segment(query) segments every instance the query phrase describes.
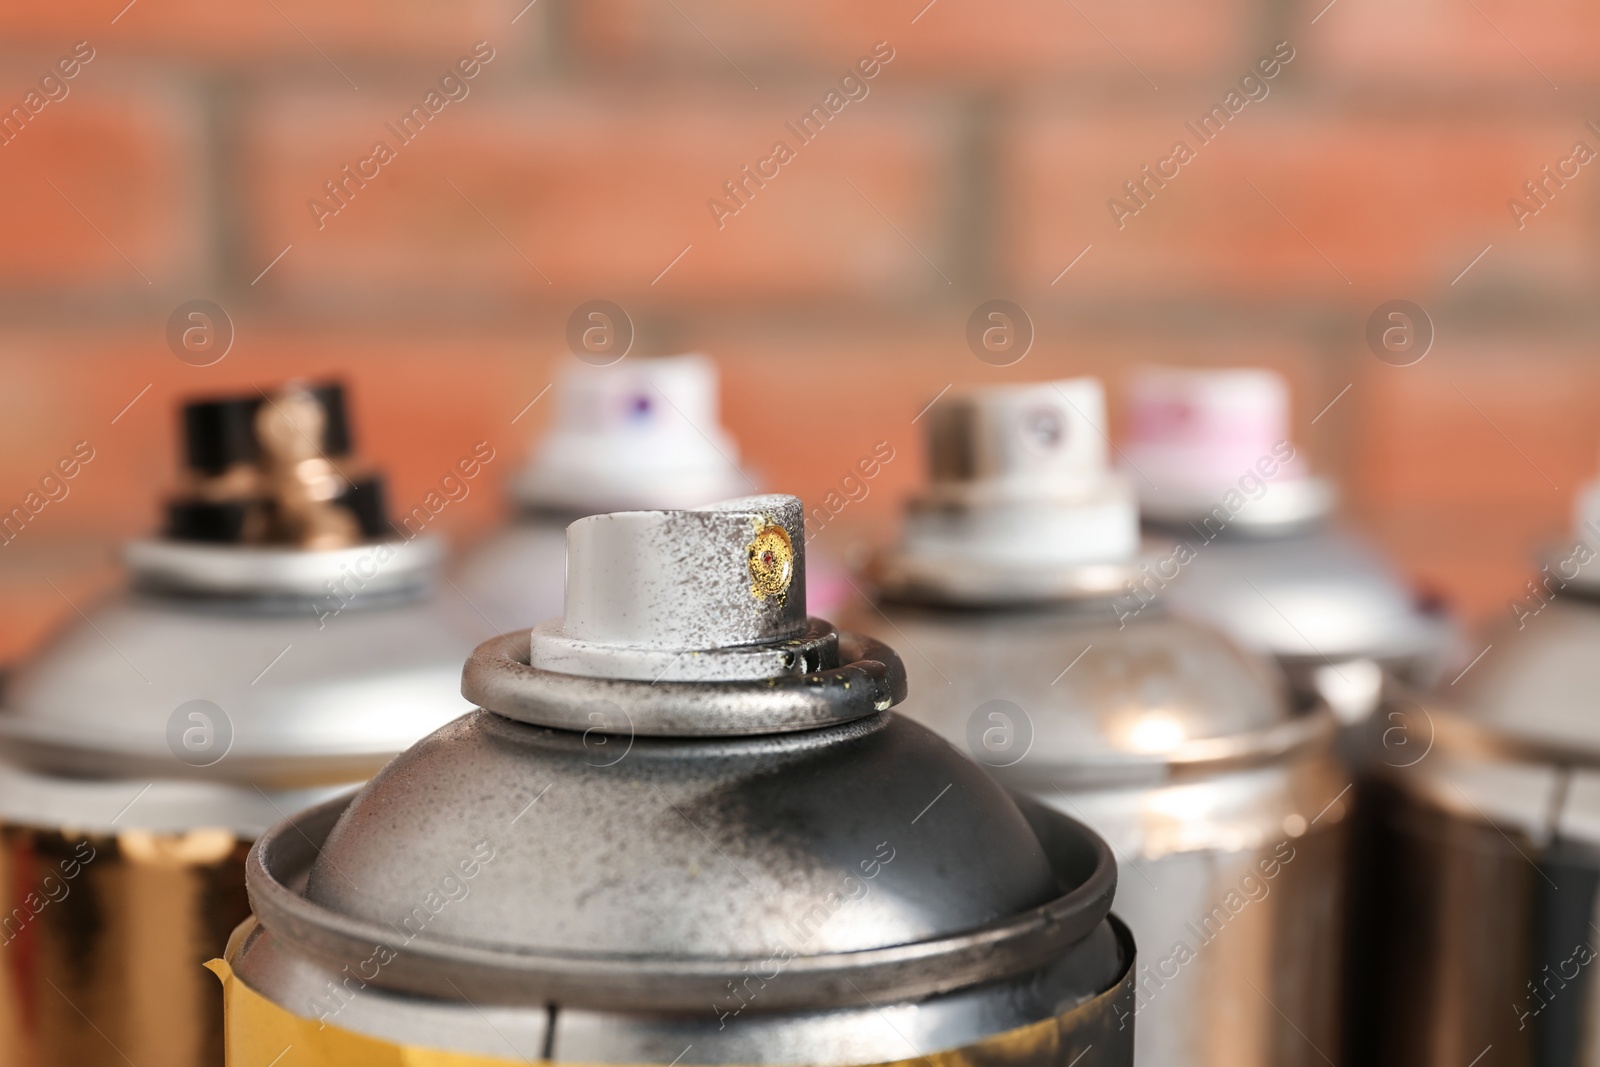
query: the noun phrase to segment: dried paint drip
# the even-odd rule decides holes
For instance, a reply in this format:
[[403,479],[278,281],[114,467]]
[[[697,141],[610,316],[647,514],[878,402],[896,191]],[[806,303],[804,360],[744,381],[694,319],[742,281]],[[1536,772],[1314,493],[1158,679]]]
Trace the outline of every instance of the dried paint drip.
[[792,580],[794,571],[794,550],[789,535],[783,526],[763,517],[755,520],[756,534],[747,547],[749,568],[752,580],[751,592],[757,599],[766,600],[774,597],[782,604]]

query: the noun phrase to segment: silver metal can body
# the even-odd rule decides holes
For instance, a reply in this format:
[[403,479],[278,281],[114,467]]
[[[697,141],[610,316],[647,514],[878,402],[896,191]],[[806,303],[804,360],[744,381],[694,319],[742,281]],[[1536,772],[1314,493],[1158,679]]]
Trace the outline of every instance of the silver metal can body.
[[415,586],[356,598],[338,611],[302,596],[199,595],[152,591],[122,593],[92,608],[7,679],[0,738],[0,1061],[8,1067],[123,1061],[215,1067],[222,1059],[221,1009],[204,963],[222,952],[231,929],[248,914],[242,862],[251,841],[282,816],[355,787],[412,740],[467,705],[459,696],[459,664],[469,638],[440,620],[431,596]]
[[1361,540],[1326,522],[1282,530],[1215,532],[1202,523],[1151,528],[1151,539],[1174,539],[1188,546],[1194,558],[1173,569],[1177,576],[1164,591],[1174,611],[1222,628],[1247,649],[1276,658],[1297,692],[1324,697],[1347,724],[1363,720],[1377,699],[1385,672],[1414,685],[1431,685],[1452,649],[1455,631],[1440,609],[1419,602],[1389,565]]
[[522,1060],[663,1064],[881,1064],[925,1060],[1129,1066],[1133,1053],[1132,937],[1110,914],[1117,867],[1103,840],[1068,817],[1014,797],[930,730],[889,710],[907,697],[905,668],[889,646],[806,614],[804,514],[799,499],[774,494],[680,511],[633,511],[583,518],[569,527],[566,610],[562,619],[484,641],[462,671],[462,693],[479,706],[403,752],[349,801],[334,801],[268,832],[246,861],[254,920],[233,940],[223,973],[231,1061],[251,1065],[293,1047],[303,1064],[501,1064]]
[[[262,900],[261,886],[299,884],[348,803],[336,800],[262,839],[252,878],[258,916],[240,929],[229,952],[235,990],[295,1018],[307,1064],[334,1063],[335,1043],[357,1034],[377,1049],[420,1055],[460,1055],[473,1064],[544,1060],[575,1063],[860,1064],[907,1062],[1014,1042],[1012,1059],[1021,1064],[1127,1065],[1133,1063],[1133,941],[1124,926],[1102,913],[1064,954],[1019,972],[1003,946],[992,963],[967,960],[941,975],[936,964],[891,989],[866,966],[829,976],[812,968],[811,951],[842,939],[883,937],[878,924],[910,903],[892,880],[897,865],[927,883],[940,859],[917,855],[917,835],[931,841],[937,807],[915,827],[916,810],[863,819],[890,844],[863,853],[884,866],[871,876],[840,856],[832,876],[843,900],[832,900],[802,866],[787,885],[776,883],[752,852],[801,846],[798,841],[739,841],[712,809],[719,800],[684,792],[688,782],[660,779],[652,767],[639,776],[660,784],[637,797],[630,817],[662,838],[662,855],[639,859],[642,872],[651,864],[702,865],[705,901],[683,899],[670,872],[657,892],[674,903],[688,922],[649,941],[696,940],[708,948],[732,928],[768,927],[762,947],[744,961],[724,967],[716,955],[644,958],[643,952],[619,956],[603,976],[576,968],[534,996],[513,979],[497,990],[459,961],[434,961],[442,995],[422,995],[388,973],[425,935],[426,893],[365,941],[353,925],[347,945],[280,934],[288,915]],[[519,865],[513,807],[497,814],[506,834],[489,833],[488,860],[440,912],[495,907],[500,895],[488,882],[498,864]],[[255,1012],[230,996],[230,1063],[246,1063],[279,1052],[256,1041]],[[1082,878],[1084,828],[1042,809],[1032,815],[1075,842],[1055,855],[1067,877]],[[615,942],[617,921],[580,913],[570,925],[597,945]],[[563,819],[555,800],[568,782],[558,782],[523,819]],[[865,953],[892,965],[909,965],[919,944]],[[513,905],[524,910],[532,899],[560,911],[566,901],[540,893],[541,880]],[[1053,1036],[1042,1046],[1018,1039],[1042,1026]],[[451,731],[508,729],[464,720]],[[973,968],[1011,972],[988,981],[973,977]],[[911,723],[897,725],[868,724],[876,732],[899,733]],[[733,889],[713,866],[722,866],[740,885]],[[596,840],[585,846],[598,851],[620,844]],[[647,880],[611,890],[650,889]],[[946,910],[943,902],[923,901],[930,912]],[[743,884],[738,866],[758,888]],[[351,879],[366,881],[353,864]]]
[[1600,731],[1594,717],[1594,694],[1600,690],[1600,606],[1585,595],[1547,602],[1535,615],[1495,635],[1482,659],[1438,697],[1400,694],[1387,701],[1368,734],[1369,773],[1360,803],[1360,869],[1358,878],[1352,1028],[1369,1063],[1429,1065],[1472,1061],[1561,1065],[1600,1064],[1600,985],[1593,976],[1600,894]]
[[563,608],[566,556],[565,527],[571,516],[532,512],[523,514],[473,548],[459,564],[453,579],[469,607],[474,626],[481,624],[481,638],[561,616]]
[[[1006,1055],[1020,1063],[1132,1064],[1133,939],[1109,913],[1117,872],[1110,851],[1084,826],[1038,805],[1022,804],[931,732],[898,714],[870,711],[905,691],[892,652],[842,634],[839,667],[787,679],[776,691],[796,697],[827,687],[868,714],[817,728],[706,736],[672,736],[547,728],[481,709],[445,727],[395,760],[351,801],[335,800],[271,831],[251,851],[249,874],[254,916],[229,949],[229,1041],[233,1062],[252,1062],[284,1035],[314,1063],[331,1063],[341,1047],[486,1064],[537,1059],[590,1063],[849,1064]],[[636,683],[637,692],[689,702],[767,697],[768,683]],[[539,675],[507,637],[479,648],[501,665],[492,693]],[[611,693],[620,712],[628,692],[609,679],[561,681]],[[891,664],[881,684],[858,672]]]
[[541,410],[553,409],[543,437],[508,486],[509,523],[466,552],[451,578],[472,608],[470,625],[479,640],[562,616],[567,524],[582,517],[610,511],[691,507],[753,491],[756,483],[738,464],[739,446],[718,421],[719,376],[715,362],[702,354],[589,361],[585,359],[562,365]]
[[1277,675],[1213,630],[1166,614],[1154,603],[1120,626],[1105,600],[1074,607],[967,609],[885,604],[850,621],[860,629],[894,638],[903,649],[917,700],[910,713],[984,764],[1001,782],[1089,825],[1106,838],[1119,862],[1116,911],[1131,927],[1141,948],[1136,993],[1139,1063],[1153,1066],[1339,1063],[1340,977],[1347,779],[1330,751],[1334,726],[1326,710],[1290,710]]

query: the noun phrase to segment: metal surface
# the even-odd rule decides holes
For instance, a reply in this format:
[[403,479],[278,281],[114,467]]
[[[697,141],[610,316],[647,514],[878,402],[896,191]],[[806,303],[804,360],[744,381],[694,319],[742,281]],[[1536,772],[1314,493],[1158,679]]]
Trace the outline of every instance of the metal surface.
[[203,968],[248,910],[242,869],[248,842],[221,828],[165,834],[132,829],[110,834],[10,826],[0,828],[0,1022],[0,1063],[7,1067],[131,1063],[181,1067],[216,1067],[222,1063],[222,1028],[214,981]]
[[[517,671],[513,647],[486,643],[465,683],[486,705],[414,745],[346,803],[329,804],[263,838],[251,854],[249,884],[256,920],[229,955],[237,979],[291,1013],[375,1038],[459,1052],[607,1063],[873,1063],[956,1049],[1067,1013],[1114,990],[1126,975],[1132,947],[1108,920],[1116,866],[1105,847],[1078,823],[1038,806],[1019,807],[993,780],[926,729],[876,706],[899,698],[902,669],[888,648],[842,632],[837,672],[850,672],[851,721],[791,732],[792,709],[763,731],[724,737],[727,715],[741,708],[804,709],[830,672],[726,683],[568,676],[568,684],[609,686],[591,727],[580,733],[564,708],[548,704],[543,672]],[[649,638],[649,647],[725,648],[703,643],[764,628],[765,645],[792,640],[797,630],[772,597],[803,588],[803,537],[793,539],[792,576],[774,581],[770,525],[799,519],[798,501],[755,497],[699,512],[624,517],[572,561],[600,573],[656,557],[667,569],[645,580],[581,595],[588,608],[578,631],[591,641]],[[1126,1063],[1124,1036],[1081,1062]],[[648,636],[631,630],[640,614],[662,621]],[[577,574],[569,585],[597,589],[595,574]],[[637,726],[672,721],[670,737]]]
[[1190,368],[1150,366],[1138,369],[1129,385],[1128,438],[1121,454],[1139,491],[1148,536],[1179,543],[1155,582],[1175,610],[1223,628],[1248,649],[1277,658],[1298,693],[1323,697],[1346,723],[1361,721],[1377,700],[1384,670],[1415,683],[1430,683],[1450,651],[1452,628],[1437,610],[1422,605],[1377,553],[1333,524],[1334,486],[1316,475],[1291,441],[1291,390],[1281,374],[1262,368]]
[[313,552],[295,548],[207,544],[156,539],[132,541],[124,547],[124,557],[133,583],[143,588],[202,596],[258,595],[320,600],[329,597],[329,583],[348,583],[346,592],[375,597],[387,592],[414,592],[432,583],[443,556],[443,546],[433,538],[421,538],[414,541],[367,543]]
[[[216,1067],[221,1053],[220,1003],[201,965],[223,948],[228,931],[246,916],[243,859],[248,841],[285,815],[352,789],[408,743],[469,707],[458,695],[459,667],[471,640],[442,620],[430,589],[438,558],[437,545],[376,541],[327,549],[164,540],[130,546],[131,587],[92,606],[7,677],[0,715],[0,882],[0,1064],[32,1067],[132,1061],[186,1067]],[[319,460],[267,471],[273,491],[262,496],[262,479],[220,474],[169,509],[193,524],[210,504],[247,506],[262,522],[250,534],[313,543],[348,540],[357,511],[331,505],[326,495],[349,486]],[[59,868],[59,852],[84,841],[96,856],[69,879]],[[213,402],[267,420],[275,397]],[[17,937],[6,938],[8,916],[22,922]],[[191,434],[191,448],[216,442]]]
[[1331,754],[1337,725],[1327,708],[1294,708],[1275,673],[1210,629],[1151,608],[1120,629],[1108,605],[1026,610],[965,610],[884,603],[846,623],[900,641],[915,700],[908,712],[978,758],[1003,783],[1090,825],[1108,840],[1120,865],[1116,909],[1142,945],[1138,978],[1139,1062],[1155,1065],[1340,1063],[1340,962],[1348,779]]
[[[917,718],[966,752],[970,751],[967,731],[976,709],[991,699],[1008,700],[1028,716],[1033,739],[995,761],[1009,763],[1010,780],[1021,782],[1038,772],[1042,784],[1061,783],[1065,774],[1089,781],[1164,778],[1170,766],[1234,762],[1248,754],[1250,742],[1277,737],[1288,727],[1298,746],[1327,740],[1326,717],[1291,711],[1282,679],[1268,664],[1239,650],[1224,634],[1152,607],[1134,623],[1118,628],[1106,603],[1095,610],[1071,606],[1025,610],[969,610],[885,603],[847,619],[868,632],[898,634],[919,700]],[[1285,754],[1280,746],[1269,746],[1258,754],[1264,761]]]
[[890,549],[873,561],[871,577],[879,587],[895,589],[896,595],[908,601],[1026,606],[1056,603],[1061,601],[1102,599],[1118,593],[1140,577],[1140,560],[1113,561],[1063,569],[992,565],[973,560],[949,559],[932,560],[905,556]]
[[[1291,700],[1280,673],[1212,627],[1166,610],[1162,594],[1172,577],[1136,558],[1131,545],[1116,557],[1083,561],[1069,551],[1020,553],[989,569],[969,566],[994,547],[953,545],[962,580],[944,581],[938,597],[880,567],[880,602],[845,620],[847,625],[895,642],[904,650],[913,700],[909,713],[973,756],[1004,784],[1085,822],[1106,838],[1119,862],[1116,908],[1142,946],[1134,999],[1139,1029],[1138,1062],[1155,1067],[1279,1067],[1342,1062],[1339,1043],[1346,779],[1332,754],[1338,724],[1325,704]],[[1096,510],[1095,502],[1060,494],[1024,452],[1001,464],[965,463],[966,437],[935,422],[928,451],[951,467],[981,469],[990,486],[972,490],[975,510],[997,513]],[[1119,566],[1134,572],[1122,588],[1096,590],[1078,572]],[[1104,448],[1079,463],[1078,477],[1093,485]],[[1027,436],[1026,411],[1013,413],[1013,433]],[[1029,604],[1008,593],[1031,584],[1038,591]],[[1037,526],[1045,534],[1073,526],[1066,518]],[[994,523],[969,522],[974,543]]]
[[[1105,921],[1115,867],[1077,824],[1047,813],[1033,817],[1065,841],[1049,854],[999,790],[923,730],[892,714],[805,737],[695,743],[722,749],[707,767],[680,742],[637,740],[625,762],[598,769],[579,735],[543,731],[479,713],[438,734],[407,760],[473,735],[480,746],[498,733],[551,750],[529,777],[526,759],[504,759],[519,790],[486,804],[484,787],[508,775],[479,757],[464,762],[460,787],[428,767],[399,763],[348,811],[299,894],[267,881],[274,845],[309,851],[287,827],[261,842],[250,878],[259,927],[234,958],[240,980],[296,1013],[360,1032],[441,1048],[505,1054],[499,1033],[544,1035],[553,1003],[558,1032],[549,1058],[592,1062],[671,1061],[712,1063],[785,1062],[876,1062],[952,1047],[1047,1017],[1113,986],[1129,962]],[[475,842],[489,841],[493,858],[423,925],[430,895]],[[903,1024],[904,1036],[884,1029],[869,1001]],[[349,973],[370,978],[345,994],[329,995]],[[384,826],[406,827],[404,849],[378,832]],[[309,820],[299,827],[318,845],[321,828]],[[875,877],[860,867],[886,857]],[[918,811],[952,785],[925,816]],[[477,1010],[498,1012],[487,1027]],[[292,858],[281,876],[296,881]]]
[[486,637],[561,617],[564,591],[566,556],[565,527],[581,515],[540,511],[516,515],[511,523],[476,545],[457,563],[452,579],[471,606],[474,620],[482,626],[477,636]]
[[[1275,483],[1259,498],[1246,500],[1238,510],[1227,516],[1227,523],[1243,534],[1256,537],[1289,536],[1321,524],[1332,514],[1338,495],[1332,483],[1322,478],[1308,476]],[[1226,485],[1220,490],[1199,488],[1184,489],[1169,487],[1141,492],[1140,511],[1148,521],[1177,529],[1211,517],[1221,502],[1220,497],[1233,487]]]
[[1334,526],[1318,525],[1285,534],[1256,536],[1240,533],[1208,534],[1194,526],[1171,530],[1152,530],[1152,537],[1164,533],[1191,546],[1194,556],[1166,592],[1173,610],[1220,627],[1249,649],[1275,657],[1298,692],[1322,695],[1353,720],[1363,717],[1377,696],[1377,677],[1361,673],[1360,663],[1371,663],[1415,685],[1432,683],[1449,652],[1454,628],[1440,611],[1422,606],[1391,568],[1363,543]]
[[555,407],[551,428],[509,490],[515,514],[510,524],[473,548],[460,563],[452,579],[483,619],[483,638],[562,616],[567,524],[581,517],[619,510],[694,507],[754,490],[755,482],[738,467],[739,447],[719,423],[716,364],[702,355],[650,359],[627,359],[610,366],[569,365],[556,379],[549,403]]
[[810,658],[815,653],[801,642],[776,642],[773,656],[752,657],[772,664],[768,677],[737,682],[670,682],[671,688],[638,686],[634,680],[563,674],[529,666],[526,632],[488,640],[474,652],[463,673],[462,691],[468,698],[508,718],[590,733],[649,736],[744,735],[804,730],[853,720],[884,710],[905,698],[906,676],[899,657],[883,643],[854,634],[837,634],[822,620],[812,621],[833,635],[826,657]]
[[[1106,847],[1067,822],[1064,847],[1047,854],[1033,828],[977,768],[940,756],[941,742],[897,715],[793,738],[697,743],[636,739],[627,775],[590,773],[580,735],[527,727],[481,712],[436,735],[377,779],[354,804],[337,800],[264,837],[249,866],[253,908],[263,924],[310,954],[340,965],[364,959],[455,860],[463,836],[486,832],[494,856],[471,883],[478,904],[442,910],[384,969],[383,984],[412,993],[503,1003],[558,1003],[575,1008],[697,1012],[805,931],[804,954],[783,962],[783,980],[762,991],[762,1010],[823,1009],[858,1000],[915,1000],[1034,970],[1062,956],[1103,924],[1115,886],[1115,866]],[[500,803],[461,804],[475,782],[499,783],[518,774],[549,785],[537,818],[519,826],[515,843],[483,828],[509,824],[528,799],[509,789]],[[845,916],[819,905],[857,865],[851,856],[893,855]],[[932,828],[906,831],[917,800],[952,785]],[[379,819],[417,828],[403,853],[371,829]],[[825,837],[794,825],[772,827],[763,816],[782,796],[795,823],[834,829]],[[863,783],[864,769],[898,764],[905,771]],[[869,801],[888,809],[879,818],[862,817]],[[431,785],[424,795],[407,787],[419,779]],[[617,811],[628,810],[630,827],[617,826]],[[575,849],[602,840],[604,852]]]
[[540,624],[529,631],[518,631],[518,656],[530,666],[546,673],[603,679],[622,671],[645,676],[631,680],[676,681],[709,681],[764,680],[783,675],[797,675],[838,663],[838,635],[826,621],[810,618],[803,633],[778,641],[728,646],[724,648],[680,649],[628,646],[624,652],[613,645],[593,643],[569,634],[559,619]]
[[[484,1004],[477,1009],[478,1026],[470,1039],[484,1051],[446,1051],[427,1044],[447,1003],[389,998],[380,991],[349,1006],[370,1021],[381,1018],[384,1038],[344,1028],[337,1017],[326,1021],[297,1016],[247,986],[224,960],[210,964],[222,980],[230,1023],[228,1037],[230,1062],[256,1063],[266,1050],[292,1048],[301,1067],[385,1067],[401,1061],[411,1067],[501,1067],[510,1063],[548,1060],[549,1049],[568,1049],[572,1062],[657,1063],[681,1057],[703,1035],[692,1019],[564,1010],[553,1019]],[[887,1005],[821,1013],[749,1014],[729,1009],[712,1051],[730,1065],[772,1061],[775,1049],[802,1048],[809,1064],[873,1062],[881,1067],[975,1067],[1000,1064],[1081,1064],[1087,1062],[1131,1063],[1133,1041],[1133,971],[1127,966],[1118,982],[1096,996],[1075,1003],[1052,1016],[999,1031],[965,1045],[950,1045],[963,1032],[988,1029],[1008,1018],[1027,1018],[1031,1012],[992,1011],[993,996],[951,995],[911,1005]],[[228,955],[234,959],[246,945],[257,961],[273,952],[271,939],[252,920],[237,931]],[[1115,950],[1131,962],[1133,945],[1125,927],[1113,917],[1107,920]],[[1018,996],[1018,1004],[1046,1004],[1036,984],[1033,996]],[[293,966],[293,959],[279,954],[272,963]],[[749,977],[755,989],[763,987],[758,975]],[[917,1056],[918,1048],[937,1048],[936,1052]]]
[[[275,601],[265,610],[244,598],[203,600],[135,593],[101,604],[8,678],[6,707],[0,714],[0,828],[8,847],[0,863],[8,914],[53,891],[38,857],[61,839],[89,837],[99,855],[69,887],[70,896],[43,909],[19,939],[0,946],[0,1064],[30,1067],[122,1062],[117,1050],[137,1063],[213,1067],[221,1062],[220,1004],[202,964],[221,950],[230,929],[247,916],[242,860],[250,839],[289,812],[350,788],[376,771],[388,756],[465,704],[455,693],[465,638],[441,624],[428,598],[379,598],[349,607],[320,630],[310,604],[291,614]],[[211,727],[231,734],[231,749],[210,767],[191,767],[170,749],[169,722],[181,704],[206,699],[225,717]]]
[[[431,597],[358,599],[335,617],[320,621],[312,603],[292,606],[247,597],[199,599],[136,593],[112,597],[89,610],[89,619],[60,632],[9,677],[0,722],[1,756],[63,776],[222,780],[277,789],[365,778],[389,756],[468,705],[455,694],[468,640],[441,618]],[[174,756],[168,726],[178,707],[197,699],[209,701],[225,716],[213,724],[219,738],[232,734],[227,754],[207,767],[191,766]]]
[[1453,685],[1432,696],[1397,690],[1381,711],[1368,740],[1370,775],[1361,802],[1364,867],[1357,900],[1360,904],[1352,1027],[1371,1063],[1440,1065],[1493,1048],[1483,1062],[1563,1067],[1600,1063],[1600,987],[1593,977],[1600,892],[1600,720],[1595,717],[1595,640],[1600,637],[1600,602],[1576,592],[1559,594],[1535,613],[1490,634],[1487,654]]

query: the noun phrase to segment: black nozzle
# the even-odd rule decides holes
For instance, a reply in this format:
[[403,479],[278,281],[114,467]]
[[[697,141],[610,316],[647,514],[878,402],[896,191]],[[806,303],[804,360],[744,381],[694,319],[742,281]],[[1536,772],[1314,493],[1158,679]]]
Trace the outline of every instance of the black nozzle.
[[254,418],[263,398],[256,396],[198,401],[183,405],[182,416],[186,466],[204,474],[217,475],[236,465],[256,463],[260,454],[254,430]]
[[324,455],[330,458],[349,456],[353,447],[343,384],[335,381],[310,386],[309,390],[323,409],[325,416],[323,439],[321,449]]
[[381,475],[374,474],[358,479],[352,480],[344,493],[338,498],[338,503],[347,508],[355,515],[364,537],[371,539],[390,538],[396,533],[389,522],[385,505],[384,483]]
[[[261,468],[267,459],[256,433],[256,420],[263,406],[275,401],[259,390],[255,394],[202,399],[185,404],[181,410],[185,466],[206,478],[217,478],[239,466]],[[218,482],[194,498],[172,500],[167,506],[166,536],[179,540],[224,543],[271,541],[284,519],[270,488],[245,479],[234,485]],[[324,412],[323,432],[317,446],[323,457],[337,460],[352,455],[352,438],[342,383],[333,381],[304,386]],[[333,503],[352,512],[364,538],[382,538],[394,535],[385,514],[383,484],[378,474],[353,478]]]
[[244,540],[245,529],[254,505],[246,501],[229,501],[217,502],[193,500],[175,500],[168,503],[165,536],[176,540],[236,544]]
[[[238,464],[250,464],[259,461],[260,451],[253,423],[260,406],[270,401],[259,393],[250,396],[226,397],[194,401],[184,405],[182,415],[185,450],[184,461],[189,468],[207,475],[217,475]],[[307,387],[324,412],[324,430],[318,448],[328,458],[348,456],[353,448],[343,385],[338,382],[326,382]]]

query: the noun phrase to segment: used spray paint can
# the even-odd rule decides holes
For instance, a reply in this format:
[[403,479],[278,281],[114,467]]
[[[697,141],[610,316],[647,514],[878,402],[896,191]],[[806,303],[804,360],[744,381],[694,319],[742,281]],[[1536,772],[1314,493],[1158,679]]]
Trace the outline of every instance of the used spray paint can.
[[1142,949],[1134,996],[1140,1063],[1163,1067],[1339,1063],[1339,993],[1347,780],[1331,753],[1334,719],[1323,705],[1291,705],[1280,672],[1209,626],[1166,611],[1158,586],[1192,563],[1187,555],[1142,556],[1135,491],[1108,466],[1104,395],[1097,379],[1078,379],[951,393],[927,411],[930,483],[909,505],[902,540],[874,564],[880,604],[851,622],[904,648],[917,719],[969,752],[1005,785],[1087,823],[1107,839],[1120,864],[1116,910],[1129,924]]
[[1385,671],[1416,684],[1431,683],[1449,652],[1453,629],[1438,607],[1414,595],[1374,550],[1330,521],[1337,494],[1331,482],[1312,474],[1305,457],[1289,439],[1289,392],[1281,375],[1262,369],[1208,369],[1146,368],[1132,382],[1128,438],[1122,451],[1152,536],[1180,539],[1195,556],[1168,596],[1173,609],[1220,626],[1247,648],[1276,657],[1296,691],[1323,696],[1347,724],[1364,718],[1378,699]]
[[324,385],[192,403],[182,409],[187,466],[162,536],[126,546],[129,589],[90,609],[8,678],[0,718],[0,1064],[32,1067],[125,1062],[173,1067],[215,1067],[222,1059],[221,1007],[204,966],[246,914],[244,859],[250,841],[281,817],[369,778],[393,754],[464,707],[456,693],[460,657],[471,642],[438,622],[428,592],[440,551],[431,541],[397,541],[384,516],[381,480],[354,463],[341,388]]
[[1399,691],[1385,701],[1367,733],[1370,779],[1361,802],[1358,963],[1354,971],[1352,1028],[1365,1063],[1430,1066],[1450,1063],[1574,1065],[1600,1064],[1600,983],[1595,979],[1600,897],[1600,720],[1595,716],[1600,666],[1600,486],[1582,495],[1572,538],[1542,553],[1541,569],[1510,604],[1507,616],[1431,695]]
[[764,495],[686,511],[637,511],[587,517],[569,527],[566,617],[483,643],[465,666],[462,691],[480,706],[400,755],[352,800],[336,799],[272,830],[251,851],[248,879],[254,913],[215,965],[226,986],[230,1064],[264,1064],[291,1046],[298,1065],[485,1065],[527,1061],[656,1064],[876,1064],[920,1061],[1130,1065],[1133,1032],[1117,1024],[1132,995],[1133,942],[1109,912],[1117,870],[1106,845],[1084,826],[1040,806],[1017,801],[936,735],[888,709],[906,695],[904,668],[889,647],[806,616],[803,508],[795,497]]
[[740,469],[738,445],[719,423],[717,370],[712,360],[700,354],[624,361],[603,367],[577,361],[558,374],[552,389],[553,426],[510,488],[515,520],[474,549],[460,567],[455,582],[491,635],[561,614],[567,524],[579,517],[620,509],[694,506],[752,491],[754,485]]

